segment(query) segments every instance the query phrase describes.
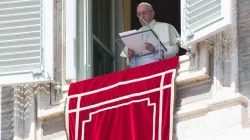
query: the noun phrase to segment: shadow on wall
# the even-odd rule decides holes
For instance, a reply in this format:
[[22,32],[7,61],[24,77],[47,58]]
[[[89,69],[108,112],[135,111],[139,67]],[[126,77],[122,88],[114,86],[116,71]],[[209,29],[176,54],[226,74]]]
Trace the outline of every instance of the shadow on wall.
[[43,125],[42,129],[43,127],[43,140],[50,140],[54,138],[63,139],[67,138],[66,137],[65,128],[65,122],[64,117],[60,117],[49,121],[44,121]]

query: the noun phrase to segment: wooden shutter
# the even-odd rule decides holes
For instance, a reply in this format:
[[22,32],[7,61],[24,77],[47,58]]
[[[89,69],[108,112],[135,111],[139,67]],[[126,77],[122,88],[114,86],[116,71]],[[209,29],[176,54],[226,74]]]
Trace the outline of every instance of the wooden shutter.
[[229,27],[232,23],[232,0],[181,0],[181,32],[182,42],[183,40],[186,47],[190,44],[197,42],[202,40],[203,39],[216,33],[224,28]]
[[53,77],[53,12],[53,0],[1,0],[0,3],[0,85],[33,82],[50,81]]

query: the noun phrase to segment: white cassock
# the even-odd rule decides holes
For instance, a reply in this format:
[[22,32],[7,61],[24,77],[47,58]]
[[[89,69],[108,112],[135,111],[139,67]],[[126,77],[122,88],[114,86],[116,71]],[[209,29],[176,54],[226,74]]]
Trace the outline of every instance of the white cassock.
[[[165,50],[164,53],[164,58],[170,58],[176,56],[176,55],[178,52],[178,48],[176,44],[178,42],[177,38],[180,38],[180,36],[176,29],[175,29],[173,25],[167,23],[159,22],[153,19],[151,23],[149,25],[153,30],[159,38],[160,40],[167,49],[167,53]],[[159,44],[154,44],[155,41],[152,41],[156,39],[152,33],[151,34],[147,34],[143,35],[142,36],[143,41],[147,43],[151,43],[155,48],[156,51],[160,50],[159,49]],[[121,52],[120,56],[125,57],[127,57],[126,53],[128,52],[128,47],[125,46],[124,50]],[[144,31],[150,29],[148,26],[143,26],[137,31]],[[148,53],[147,49],[146,51],[137,53],[137,55],[142,55],[146,53]],[[146,61],[153,61],[146,58],[143,59],[145,59],[143,63],[152,63]],[[127,65],[130,65],[130,63],[127,58]],[[161,49],[162,51],[162,46]]]

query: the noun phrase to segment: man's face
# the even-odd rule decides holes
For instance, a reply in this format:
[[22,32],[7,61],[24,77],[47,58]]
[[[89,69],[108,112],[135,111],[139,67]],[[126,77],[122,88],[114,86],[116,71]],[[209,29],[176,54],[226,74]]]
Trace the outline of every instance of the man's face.
[[[149,7],[146,5],[139,5],[137,8],[137,17],[139,18],[143,18],[145,22],[146,21],[148,24],[153,20],[154,15],[154,11]],[[140,23],[142,26],[146,26],[146,23],[139,19]]]

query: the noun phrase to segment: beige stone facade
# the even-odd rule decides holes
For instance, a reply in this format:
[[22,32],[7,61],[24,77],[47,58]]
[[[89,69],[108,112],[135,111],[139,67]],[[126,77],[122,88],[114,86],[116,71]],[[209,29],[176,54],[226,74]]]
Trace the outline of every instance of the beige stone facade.
[[[174,119],[174,140],[246,140],[250,139],[250,48],[250,0],[233,0],[233,26],[197,43],[190,56],[180,56],[180,63],[176,80],[176,93]],[[64,35],[63,8],[63,2],[59,0],[55,1],[55,20],[57,36],[55,39],[55,46],[64,51],[60,52],[55,52],[60,61],[56,61],[57,65],[55,71],[59,72],[57,78],[61,84],[60,90],[55,90],[55,84],[30,84],[7,86],[0,88],[1,106],[1,140],[62,140],[67,139],[67,135],[65,129],[64,110],[68,87],[68,81],[64,81],[65,55],[65,44],[63,36]]]

